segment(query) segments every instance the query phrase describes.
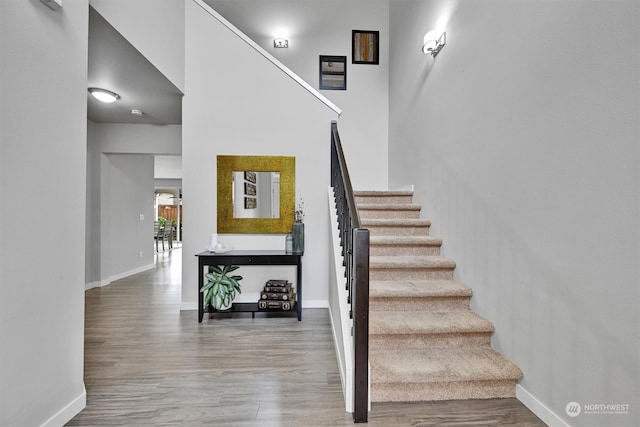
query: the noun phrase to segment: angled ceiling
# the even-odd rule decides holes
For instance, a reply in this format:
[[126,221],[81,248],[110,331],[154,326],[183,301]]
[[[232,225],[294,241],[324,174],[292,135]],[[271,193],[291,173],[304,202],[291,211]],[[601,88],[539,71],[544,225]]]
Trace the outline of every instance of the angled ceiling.
[[[90,6],[89,21],[88,64],[88,87],[98,87],[117,92],[121,98],[115,103],[107,104],[96,101],[87,91],[88,109],[88,119],[100,123],[174,124],[182,124],[182,93],[98,13]],[[131,114],[132,108],[143,111],[143,116],[139,117]]]

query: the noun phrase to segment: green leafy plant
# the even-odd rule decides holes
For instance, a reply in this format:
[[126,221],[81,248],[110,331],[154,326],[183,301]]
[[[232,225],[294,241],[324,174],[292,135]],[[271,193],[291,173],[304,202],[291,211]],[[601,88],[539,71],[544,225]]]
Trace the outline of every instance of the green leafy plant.
[[160,227],[164,227],[166,225],[167,221],[167,219],[166,218],[162,216],[158,216],[157,220]]
[[238,269],[238,266],[209,266],[209,272],[205,274],[207,281],[199,291],[204,293],[204,309],[210,304],[213,309],[219,310],[223,307],[229,306],[236,296],[241,293],[241,288],[239,282],[243,277],[238,275],[229,276],[228,274]]

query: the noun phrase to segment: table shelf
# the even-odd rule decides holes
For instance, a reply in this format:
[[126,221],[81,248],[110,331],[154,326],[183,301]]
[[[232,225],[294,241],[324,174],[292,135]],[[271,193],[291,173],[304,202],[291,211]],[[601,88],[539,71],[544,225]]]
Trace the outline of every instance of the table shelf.
[[296,297],[295,310],[290,311],[276,310],[258,310],[258,303],[234,303],[230,309],[226,311],[222,311],[219,313],[252,312],[252,317],[255,317],[255,312],[282,313],[296,313],[299,322],[301,321],[302,307],[302,254],[275,250],[264,250],[254,251],[238,250],[224,253],[215,253],[207,251],[196,254],[198,258],[198,321],[201,323],[204,315],[203,298],[203,294],[200,290],[204,284],[204,269],[214,265],[235,265],[239,266],[248,265],[260,266],[277,265],[288,265],[296,267]]
[[223,310],[208,310],[207,313],[212,314],[221,314],[244,313],[252,313],[252,318],[255,318],[255,313],[268,313],[270,314],[279,313],[287,315],[297,315],[297,302],[295,303],[296,309],[292,310],[270,309],[258,309],[258,303],[245,302],[243,303],[233,303],[229,309]]

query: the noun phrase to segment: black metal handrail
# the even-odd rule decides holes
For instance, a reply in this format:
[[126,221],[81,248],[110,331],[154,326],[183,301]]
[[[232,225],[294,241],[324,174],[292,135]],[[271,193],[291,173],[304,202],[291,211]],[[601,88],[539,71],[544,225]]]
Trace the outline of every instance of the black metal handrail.
[[347,280],[348,302],[350,306],[350,316],[353,320],[352,332],[354,344],[354,404],[353,417],[355,423],[366,423],[368,415],[368,367],[369,291],[369,230],[362,227],[337,127],[336,121],[331,122],[331,183],[335,194],[343,260]]

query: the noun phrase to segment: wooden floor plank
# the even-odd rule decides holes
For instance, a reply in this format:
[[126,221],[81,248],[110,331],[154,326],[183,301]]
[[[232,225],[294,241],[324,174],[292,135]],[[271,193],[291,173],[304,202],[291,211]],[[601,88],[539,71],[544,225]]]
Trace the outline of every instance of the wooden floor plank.
[[[68,426],[342,426],[353,425],[352,416],[344,411],[344,402],[327,309],[305,309],[302,323],[294,317],[258,313],[253,320],[249,314],[204,319],[199,325],[196,311],[180,311],[181,273],[181,249],[159,254],[156,268],[86,292],[85,347],[85,384],[87,391],[87,408],[69,422]],[[483,400],[400,404],[396,403],[374,404],[369,415],[369,426],[545,426],[516,399]]]

